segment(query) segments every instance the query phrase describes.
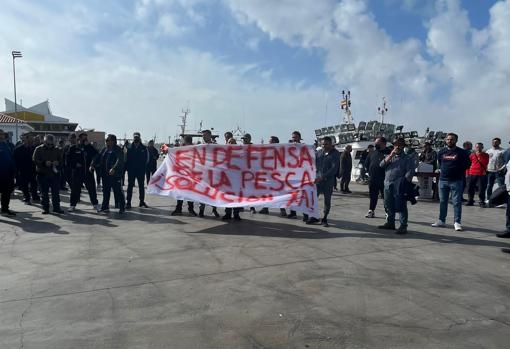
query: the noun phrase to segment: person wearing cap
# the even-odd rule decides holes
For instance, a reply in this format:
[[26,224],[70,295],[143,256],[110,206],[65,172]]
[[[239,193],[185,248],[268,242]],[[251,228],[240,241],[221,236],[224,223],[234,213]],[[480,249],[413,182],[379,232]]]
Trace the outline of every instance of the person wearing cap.
[[133,142],[126,151],[126,169],[128,173],[128,183],[126,203],[126,209],[132,209],[131,202],[135,181],[137,181],[139,190],[139,207],[149,208],[145,202],[145,176],[150,156],[146,146],[142,144],[140,133],[136,131],[133,135]]
[[82,186],[84,185],[89,195],[90,201],[94,208],[99,212],[100,208],[97,197],[96,182],[94,177],[92,165],[93,161],[98,154],[98,152],[88,141],[88,136],[86,132],[81,132],[78,137],[78,142],[70,147],[67,152],[65,161],[70,172],[71,180],[71,184],[70,207],[68,211],[71,212],[75,211],[77,203],[80,201]]
[[62,156],[62,150],[55,146],[55,137],[51,134],[47,134],[44,138],[44,142],[34,150],[33,159],[36,166],[38,184],[40,188],[42,198],[41,202],[43,210],[43,214],[49,214],[49,192],[51,188],[53,212],[59,214],[64,213],[60,206],[60,198],[59,194],[60,184],[60,173],[59,168],[63,161]]
[[401,235],[407,233],[408,218],[407,201],[409,197],[405,195],[410,191],[415,170],[414,160],[404,152],[405,142],[404,138],[398,138],[393,142],[394,148],[391,153],[384,158],[380,163],[380,167],[385,169],[384,190],[384,200],[387,211],[387,218],[385,224],[378,227],[380,229],[395,230],[395,220],[396,212],[400,213],[399,221],[401,226],[394,232]]
[[93,160],[92,167],[98,170],[102,178],[103,198],[100,212],[106,213],[109,212],[109,205],[111,192],[113,189],[115,201],[118,205],[119,209],[119,214],[123,214],[125,211],[125,201],[124,194],[122,190],[121,178],[124,172],[124,154],[122,149],[117,144],[117,139],[115,135],[109,134],[106,139],[106,147],[102,149],[98,156]]
[[[290,141],[288,142],[291,143],[300,144],[302,140],[301,133],[297,130],[292,132]],[[289,214],[287,216],[286,211],[282,211],[280,215],[283,217],[287,217],[289,219],[293,219],[297,218],[297,214],[295,210],[291,210]],[[308,214],[303,214],[303,222],[307,222],[309,218]]]
[[496,137],[492,141],[492,147],[486,152],[489,157],[489,162],[487,168],[487,199],[490,199],[493,189],[495,183],[498,187],[503,185],[505,180],[505,176],[504,171],[506,167],[506,163],[504,154],[505,150],[500,146],[501,142],[501,139]]
[[35,148],[32,143],[31,137],[25,134],[21,136],[22,143],[15,148],[14,157],[17,172],[16,181],[23,194],[24,199],[23,200],[26,205],[30,205],[34,201],[41,201],[38,192],[38,187],[36,177],[36,172],[35,165],[33,161],[33,155]]
[[[207,129],[202,131],[202,139],[204,144],[214,144],[214,140],[212,136],[212,132],[211,131]],[[203,203],[200,203],[199,208],[199,212],[198,216],[202,218],[205,216],[205,206],[207,206]],[[217,211],[216,207],[212,206],[212,213],[216,218],[220,217],[220,215]]]
[[13,217],[13,216],[17,215],[9,209],[10,200],[11,194],[14,190],[16,170],[15,162],[11,146],[10,146],[6,140],[5,133],[3,130],[0,130],[0,178],[1,210],[1,214]]

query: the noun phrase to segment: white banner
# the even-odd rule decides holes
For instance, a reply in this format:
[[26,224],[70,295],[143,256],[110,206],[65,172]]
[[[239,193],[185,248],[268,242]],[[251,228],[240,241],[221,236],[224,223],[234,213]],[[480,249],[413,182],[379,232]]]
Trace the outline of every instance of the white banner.
[[202,144],[202,145],[169,148],[166,159],[153,176],[147,189],[148,193],[171,197],[177,199],[199,202],[218,207],[252,207],[287,208],[308,214],[313,217],[319,217],[316,187],[314,181],[316,176],[315,155],[313,147],[302,144],[235,145]]

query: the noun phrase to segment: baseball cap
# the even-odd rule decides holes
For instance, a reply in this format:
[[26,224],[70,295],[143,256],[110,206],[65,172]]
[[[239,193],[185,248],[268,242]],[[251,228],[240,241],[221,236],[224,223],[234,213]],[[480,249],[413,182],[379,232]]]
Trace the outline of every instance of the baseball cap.
[[247,133],[243,135],[244,136],[240,138],[244,139],[250,139],[250,141],[252,137],[251,136],[249,133]]

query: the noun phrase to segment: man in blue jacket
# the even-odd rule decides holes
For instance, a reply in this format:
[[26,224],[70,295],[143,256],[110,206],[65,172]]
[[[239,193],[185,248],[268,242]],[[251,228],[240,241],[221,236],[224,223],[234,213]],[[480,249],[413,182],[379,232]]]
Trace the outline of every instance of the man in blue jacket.
[[[323,194],[324,196],[324,215],[320,223],[325,227],[329,226],[327,220],[331,205],[331,199],[333,191],[335,178],[339,170],[340,158],[340,153],[335,148],[332,143],[332,139],[327,136],[322,139],[322,149],[319,150],[316,155],[316,167],[317,173],[315,182],[317,187],[317,191],[318,195]],[[319,222],[318,218],[310,217],[306,223],[307,224],[313,224]]]
[[15,164],[11,146],[10,146],[6,140],[5,134],[3,130],[0,130],[0,182],[1,204],[1,214],[9,216],[15,216],[15,213],[9,209],[10,198],[11,194],[14,189],[14,180],[16,172]]
[[131,209],[131,203],[133,188],[136,180],[138,182],[139,194],[139,207],[148,207],[145,202],[145,187],[144,189],[146,171],[149,161],[149,153],[146,146],[142,144],[140,134],[138,131],[133,134],[133,142],[127,150],[126,159],[126,167],[128,174],[128,185],[127,192],[126,209]]

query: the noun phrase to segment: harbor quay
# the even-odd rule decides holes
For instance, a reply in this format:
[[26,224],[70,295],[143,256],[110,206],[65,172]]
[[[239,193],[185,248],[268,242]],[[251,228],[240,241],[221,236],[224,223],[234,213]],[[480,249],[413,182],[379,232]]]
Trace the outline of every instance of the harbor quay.
[[[438,216],[439,204],[432,201],[420,201],[409,208],[408,234],[400,235],[376,228],[385,221],[384,210],[379,206],[372,220],[364,217],[369,201],[366,185],[352,184],[350,196],[334,192],[328,227],[304,224],[300,219],[279,218],[279,210],[272,210],[268,216],[244,211],[240,222],[227,222],[214,218],[207,206],[205,218],[168,215],[175,206],[175,200],[151,195],[146,198],[149,208],[134,208],[121,215],[114,212],[98,213],[85,199],[76,211],[60,215],[42,215],[39,205],[25,205],[15,197],[10,205],[18,214],[14,217],[0,216],[0,348],[279,348],[507,348],[510,334],[510,256],[500,250],[509,246],[508,240],[495,237],[505,227],[505,209],[499,208],[463,207],[463,231],[454,231],[451,217],[444,228],[430,227]],[[69,195],[62,192],[62,208],[68,208]]]

